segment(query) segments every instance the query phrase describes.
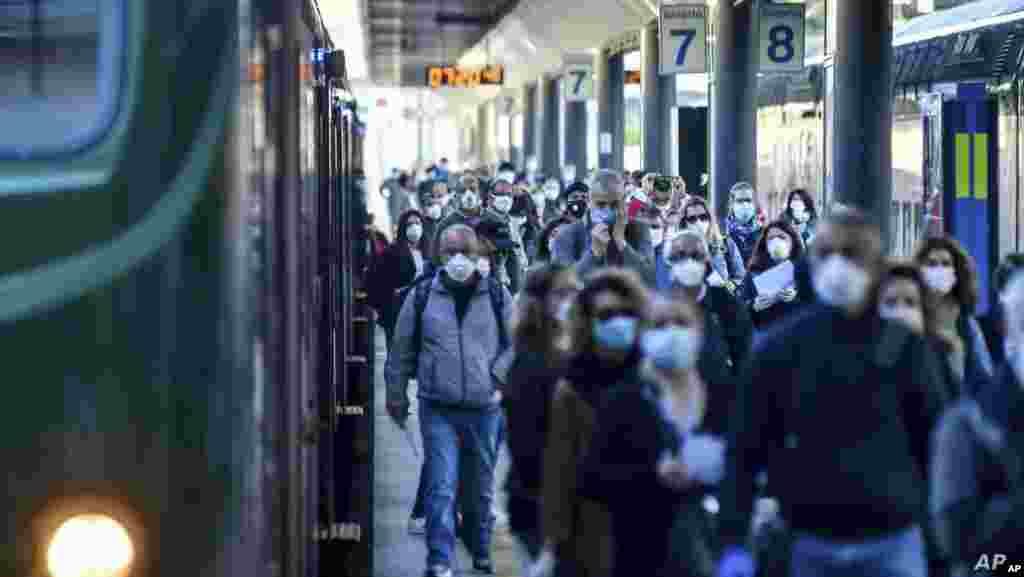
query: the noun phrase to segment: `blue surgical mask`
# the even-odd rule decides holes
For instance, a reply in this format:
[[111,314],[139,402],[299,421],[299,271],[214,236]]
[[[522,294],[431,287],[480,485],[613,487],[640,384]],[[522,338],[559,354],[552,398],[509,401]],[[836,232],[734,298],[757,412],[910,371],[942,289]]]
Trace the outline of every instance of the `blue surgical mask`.
[[657,368],[664,370],[683,370],[691,368],[695,364],[701,344],[700,336],[694,329],[683,327],[670,327],[666,328],[651,330],[645,333],[642,339],[642,346],[644,353]]
[[593,328],[593,337],[596,344],[605,349],[620,352],[626,352],[632,349],[636,340],[637,319],[625,316],[616,316],[604,321],[595,321]]
[[590,214],[591,220],[594,224],[605,224],[610,226],[614,224],[616,220],[616,212],[611,208],[601,208],[593,207]]

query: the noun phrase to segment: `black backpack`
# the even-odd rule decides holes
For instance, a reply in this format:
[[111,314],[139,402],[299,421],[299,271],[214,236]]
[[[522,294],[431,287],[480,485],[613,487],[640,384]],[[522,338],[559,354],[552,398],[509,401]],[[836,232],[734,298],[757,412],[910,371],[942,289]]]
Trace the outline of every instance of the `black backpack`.
[[[400,300],[403,304],[410,290],[414,291],[414,303],[415,321],[412,341],[418,358],[422,345],[422,321],[424,312],[428,303],[430,291],[435,274],[420,276],[409,285],[398,290]],[[499,334],[499,347],[502,352],[510,347],[508,340],[503,312],[504,308],[504,293],[502,284],[493,276],[488,276],[485,280],[488,286],[488,290]]]

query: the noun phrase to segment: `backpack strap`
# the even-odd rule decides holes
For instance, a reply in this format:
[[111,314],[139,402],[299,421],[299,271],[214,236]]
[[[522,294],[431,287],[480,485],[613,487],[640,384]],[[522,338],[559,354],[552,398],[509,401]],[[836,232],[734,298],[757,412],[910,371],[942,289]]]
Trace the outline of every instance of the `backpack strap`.
[[417,280],[413,288],[414,307],[415,317],[413,335],[413,344],[417,358],[422,346],[422,332],[423,316],[429,299],[429,295],[433,282],[433,275]]

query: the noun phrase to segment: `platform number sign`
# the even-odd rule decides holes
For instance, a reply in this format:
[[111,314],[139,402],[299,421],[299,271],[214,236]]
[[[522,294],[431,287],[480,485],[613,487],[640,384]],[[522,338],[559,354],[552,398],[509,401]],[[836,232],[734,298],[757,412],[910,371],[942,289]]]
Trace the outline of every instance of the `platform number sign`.
[[581,65],[567,67],[562,82],[564,99],[568,102],[577,102],[590,100],[593,96],[593,74],[591,66]]
[[769,73],[776,72],[797,72],[804,70],[805,38],[805,16],[803,4],[762,4],[760,12],[760,71]]
[[707,38],[708,10],[705,0],[694,2],[662,3],[659,9],[659,75],[669,75],[683,73],[696,74],[708,72],[708,47]]

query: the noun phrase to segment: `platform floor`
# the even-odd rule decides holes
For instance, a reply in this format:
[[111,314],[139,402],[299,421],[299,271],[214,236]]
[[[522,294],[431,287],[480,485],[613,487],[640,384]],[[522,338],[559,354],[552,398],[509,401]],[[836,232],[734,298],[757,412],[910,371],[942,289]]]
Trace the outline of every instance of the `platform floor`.
[[[425,571],[426,549],[424,537],[408,534],[408,522],[415,496],[422,459],[422,440],[417,419],[417,407],[414,400],[409,424],[414,436],[419,457],[414,453],[406,436],[391,421],[387,415],[384,402],[383,365],[385,358],[385,349],[383,333],[378,326],[376,344],[375,404],[374,505],[374,577],[421,577]],[[519,577],[520,569],[512,538],[505,527],[500,525],[495,530],[492,553],[497,577]],[[503,511],[505,500],[503,487],[508,465],[507,451],[502,448],[497,467],[497,501]],[[458,549],[458,561],[452,571],[457,575],[475,575],[469,555],[460,542]]]

